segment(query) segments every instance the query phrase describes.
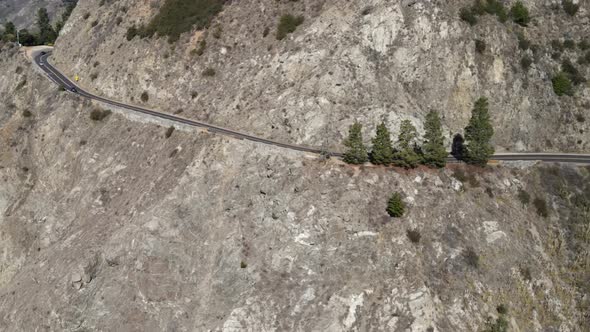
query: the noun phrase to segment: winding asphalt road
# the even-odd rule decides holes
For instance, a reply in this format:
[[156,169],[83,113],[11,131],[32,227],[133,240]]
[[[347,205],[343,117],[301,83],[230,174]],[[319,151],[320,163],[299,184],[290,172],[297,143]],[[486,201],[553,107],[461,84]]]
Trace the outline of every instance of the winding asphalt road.
[[[85,91],[75,84],[55,68],[48,63],[47,59],[52,52],[33,52],[33,58],[35,62],[46,74],[51,80],[71,93],[117,107],[175,122],[195,127],[203,128],[210,132],[269,145],[276,146],[288,149],[316,154],[322,154],[340,158],[344,155],[339,152],[326,151],[321,149],[279,142],[258,137],[248,134],[206,123],[188,119],[181,117],[115,101],[103,97],[97,96]],[[537,153],[500,153],[494,155],[492,159],[499,161],[535,161],[586,164],[590,164],[590,154]],[[446,162],[457,162],[459,161],[450,155]]]

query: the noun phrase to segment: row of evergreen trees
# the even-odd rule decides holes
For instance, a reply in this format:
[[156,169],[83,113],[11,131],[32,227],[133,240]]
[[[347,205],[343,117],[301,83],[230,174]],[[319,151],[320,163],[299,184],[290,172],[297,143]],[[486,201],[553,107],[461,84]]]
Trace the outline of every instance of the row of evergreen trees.
[[[60,30],[61,30],[77,4],[77,0],[64,0],[65,4],[65,9],[60,20],[55,23],[55,28],[51,25],[49,16],[46,8],[40,8],[37,13],[36,26],[36,31],[34,34],[27,29],[22,29],[18,31],[19,39],[21,44],[27,46],[53,44],[57,38]],[[4,32],[0,35],[0,39],[5,42],[17,42],[17,29],[13,22],[6,22]]]
[[[402,121],[400,128],[396,147],[394,148],[391,138],[391,134],[384,122],[377,126],[376,134],[372,141],[372,147],[370,153],[364,144],[362,134],[362,125],[357,122],[350,127],[349,134],[344,143],[347,149],[344,155],[344,161],[351,164],[362,164],[368,161],[380,165],[393,165],[406,168],[413,168],[421,164],[439,168],[445,166],[448,155],[445,145],[440,117],[437,112],[432,111],[427,114],[425,122],[425,133],[422,146],[418,144],[418,135],[416,129],[409,120]],[[459,147],[454,147],[455,152],[459,151],[455,156],[469,163],[485,166],[495,150],[490,142],[494,132],[489,115],[487,99],[482,97],[476,101],[469,124],[465,129],[465,146],[462,141]]]

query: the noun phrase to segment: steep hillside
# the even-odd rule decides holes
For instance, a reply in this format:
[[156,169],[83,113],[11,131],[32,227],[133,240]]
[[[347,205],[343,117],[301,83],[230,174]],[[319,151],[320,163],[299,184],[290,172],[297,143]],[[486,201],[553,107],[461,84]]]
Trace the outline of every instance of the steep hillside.
[[[452,331],[531,331],[590,332],[590,167],[522,162],[477,168],[454,164],[439,170],[347,165],[343,162],[212,134],[100,105],[59,89],[45,78],[12,43],[0,46],[0,330],[13,331]],[[198,16],[205,30],[179,34],[183,27],[155,27],[150,22],[170,23],[178,8],[160,7],[165,1],[82,0],[59,36],[51,61],[69,75],[80,74],[83,87],[117,99],[161,109],[275,139],[338,149],[350,123],[359,119],[370,132],[383,117],[394,130],[402,119],[410,119],[420,128],[427,111],[440,109],[449,135],[465,127],[473,102],[481,95],[489,96],[498,149],[588,151],[589,88],[580,81],[572,96],[554,94],[551,79],[564,59],[572,59],[581,76],[589,77],[588,66],[576,61],[585,54],[583,38],[589,31],[587,2],[571,17],[554,1],[525,1],[534,19],[527,28],[483,14],[473,26],[458,17],[466,1],[346,1],[342,0],[256,1],[204,1],[211,15]],[[403,217],[391,218],[385,207],[395,192],[406,206]],[[277,39],[277,26],[284,13],[283,24],[284,39]],[[521,64],[527,54],[533,60],[527,72]]]
[[[367,331],[477,331],[506,324],[513,331],[588,331],[588,304],[588,213],[590,169],[547,166],[513,168],[493,167],[485,171],[453,167],[440,171],[422,169],[410,172],[376,167],[351,167],[337,162],[179,128],[166,138],[167,123],[147,122],[141,117],[116,112],[97,122],[88,115],[98,107],[57,89],[41,78],[15,50],[4,50],[0,67],[3,104],[0,132],[0,208],[0,326],[11,331],[51,330],[190,331]],[[384,210],[390,193],[400,191],[408,208],[405,217],[392,220]]]
[[[206,30],[187,32],[171,45],[166,38],[140,38],[128,29],[147,25],[160,9],[157,3],[134,0],[110,1],[95,0],[81,3],[56,44],[55,63],[70,75],[81,75],[81,85],[110,97],[173,112],[182,110],[184,115],[276,139],[338,149],[349,125],[359,119],[371,133],[383,117],[394,130],[402,119],[411,119],[420,129],[425,114],[432,109],[441,111],[448,134],[460,132],[466,124],[474,101],[482,95],[489,97],[496,131],[495,141],[499,150],[523,151],[589,151],[590,93],[587,83],[576,85],[574,97],[555,95],[550,79],[559,71],[563,60],[570,59],[583,77],[590,78],[589,66],[577,64],[578,58],[586,55],[584,39],[590,32],[588,23],[589,3],[584,1],[575,16],[568,15],[556,1],[524,1],[531,13],[532,21],[525,28],[509,20],[503,24],[493,15],[482,15],[477,25],[472,26],[459,18],[460,9],[474,1],[375,1],[366,2],[334,0],[227,2]],[[305,21],[283,40],[276,40],[276,30],[282,14],[302,15]]]

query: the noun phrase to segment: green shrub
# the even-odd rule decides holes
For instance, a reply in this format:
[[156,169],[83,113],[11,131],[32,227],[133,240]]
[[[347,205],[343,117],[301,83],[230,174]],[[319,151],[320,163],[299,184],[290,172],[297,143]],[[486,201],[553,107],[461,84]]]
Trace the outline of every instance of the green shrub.
[[494,322],[490,316],[488,319],[486,323],[486,328],[483,332],[508,332],[508,322],[503,316],[499,316]]
[[566,49],[573,49],[576,47],[576,43],[573,40],[569,39],[565,39],[563,43],[563,47]]
[[581,113],[577,113],[575,117],[576,117],[576,121],[580,123],[586,122],[584,121],[586,120],[583,114]]
[[564,59],[561,64],[562,70],[565,74],[566,73],[571,82],[575,85],[577,85],[585,82],[586,80],[583,76],[569,59]]
[[530,21],[530,15],[528,10],[521,1],[518,1],[512,6],[511,11],[511,15],[514,22],[522,26],[527,26]]
[[462,20],[466,22],[472,26],[476,25],[478,21],[477,15],[472,9],[467,7],[464,7],[460,9],[459,16]]
[[195,54],[199,56],[203,55],[207,45],[206,40],[201,40],[199,43],[197,48],[191,51],[191,53]]
[[281,17],[277,28],[276,39],[281,40],[285,38],[289,34],[295,31],[298,26],[304,22],[304,16],[294,16],[290,14],[286,14]]
[[562,43],[557,39],[553,39],[551,42],[551,46],[554,51],[563,52],[565,49]]
[[573,96],[574,92],[572,83],[569,78],[567,74],[563,72],[558,72],[552,79],[552,84],[554,92],[559,96],[567,95],[569,96]]
[[246,262],[242,261],[241,260],[240,267],[240,268],[244,269],[248,267],[246,266],[248,266]]
[[130,41],[136,36],[140,33],[134,24],[133,26],[129,27],[126,34],[126,38],[129,42]]
[[521,62],[521,67],[526,71],[528,71],[533,62],[532,58],[530,56],[526,55],[524,55],[521,59],[520,64]]
[[527,39],[526,38],[522,32],[518,32],[516,35],[518,40],[518,45],[519,49],[524,50],[526,50],[530,48],[531,46],[531,42]]
[[572,0],[563,0],[562,3],[563,8],[566,13],[571,16],[575,16],[579,9],[579,5],[574,3]]
[[508,307],[506,306],[507,305],[501,304],[496,307],[497,312],[501,315],[506,315],[508,312]]
[[208,67],[202,72],[202,76],[209,77],[215,76],[216,74],[216,72],[214,68]]
[[522,189],[520,189],[517,196],[520,202],[524,205],[528,205],[530,202],[530,194],[526,191]]
[[586,50],[590,49],[590,43],[587,38],[583,38],[578,44],[579,49],[586,51]]
[[96,20],[91,23],[91,27],[96,27],[98,25],[98,21]]
[[220,39],[222,35],[222,29],[220,25],[217,25],[214,30],[213,29],[212,36],[216,39]]
[[463,257],[466,263],[470,266],[474,268],[478,268],[479,266],[480,257],[472,247],[467,247],[463,252]]
[[194,27],[197,29],[207,28],[215,16],[222,10],[225,0],[166,0],[158,13],[151,20],[146,27],[140,29],[141,37],[151,37],[156,34],[161,37],[167,36],[170,43],[177,41],[183,33],[190,31]]
[[24,116],[22,117],[28,118],[32,116],[32,113],[27,109],[28,110],[23,110],[22,115]]
[[141,101],[145,103],[146,102],[149,100],[149,96],[147,92],[148,91],[144,91],[141,95],[140,97]]
[[499,21],[503,23],[507,21],[508,17],[508,15],[506,9],[501,1],[497,0],[487,0],[484,8],[485,12],[491,15],[496,15]]
[[421,238],[421,235],[418,229],[410,229],[412,230],[407,230],[406,234],[409,240],[413,243],[419,243]]
[[90,13],[89,12],[85,12],[87,13],[83,14],[83,19],[86,20],[90,17]]
[[542,198],[537,197],[533,202],[533,204],[535,207],[536,211],[538,215],[545,218],[548,217],[549,213],[546,200]]
[[168,128],[167,129],[165,133],[165,138],[170,138],[175,129],[176,128],[172,126]]
[[393,193],[388,202],[387,209],[388,214],[392,217],[397,218],[401,217],[404,215],[405,211],[405,203],[403,202],[401,194],[397,193]]
[[99,108],[96,108],[92,110],[90,114],[90,119],[94,121],[100,121],[102,120],[111,114],[111,111],[109,110],[103,110]]
[[477,39],[475,41],[475,46],[477,53],[483,54],[484,53],[486,48],[486,44],[485,41]]
[[590,50],[583,55],[578,58],[578,63],[582,65],[586,65],[590,64]]

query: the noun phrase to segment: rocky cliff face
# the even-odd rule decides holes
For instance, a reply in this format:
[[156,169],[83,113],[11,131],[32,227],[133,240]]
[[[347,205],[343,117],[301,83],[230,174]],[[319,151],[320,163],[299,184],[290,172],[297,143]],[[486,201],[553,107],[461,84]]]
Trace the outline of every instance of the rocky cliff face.
[[[338,149],[349,125],[357,119],[370,131],[384,118],[392,129],[398,128],[401,119],[410,119],[420,128],[426,113],[432,109],[441,111],[448,134],[460,132],[467,122],[474,100],[481,96],[489,97],[497,133],[495,140],[499,150],[525,151],[588,151],[588,121],[576,120],[590,117],[588,87],[584,84],[576,88],[576,97],[558,97],[552,92],[551,78],[560,68],[561,61],[567,58],[575,62],[584,52],[577,48],[558,51],[552,47],[552,40],[581,42],[588,34],[588,2],[582,2],[579,12],[573,17],[567,15],[555,1],[525,1],[533,18],[527,29],[512,22],[500,23],[493,15],[486,15],[473,27],[459,19],[459,9],[471,1],[383,1],[355,2],[335,0],[229,2],[208,31],[195,31],[184,35],[175,44],[168,44],[165,38],[126,40],[126,31],[133,24],[145,24],[158,10],[158,5],[132,0],[125,0],[98,5],[99,1],[82,2],[58,42],[55,59],[57,65],[71,75],[80,74],[84,86],[111,97],[173,112],[180,109],[188,116],[282,140]],[[275,30],[280,16],[285,13],[305,16],[305,22],[284,41],[276,41]],[[519,33],[533,45],[527,51],[519,48]],[[535,60],[528,71],[520,67],[521,59],[526,56]],[[201,56],[194,54],[201,40],[206,40],[206,48]],[[485,41],[485,50],[479,54],[475,46],[475,39]],[[202,74],[207,67],[215,70],[215,76],[205,78]],[[140,95],[145,91],[149,96],[148,102],[141,102]],[[588,66],[580,66],[579,70],[588,78]]]
[[[168,139],[165,134],[171,124],[117,111],[98,122],[90,119],[89,112],[99,106],[59,90],[39,75],[14,48],[4,47],[0,54],[0,300],[0,326],[9,331],[54,330],[197,331],[480,331],[496,323],[501,311],[510,331],[588,331],[590,327],[588,209],[590,198],[590,168],[524,164],[475,169],[456,166],[442,170],[353,167],[334,161],[178,127]],[[142,103],[138,95],[147,90],[151,106],[174,110],[183,109],[183,114],[271,137],[338,148],[347,125],[356,118],[370,124],[386,115],[391,124],[408,116],[418,123],[430,106],[443,110],[450,132],[466,123],[471,99],[490,92],[496,123],[506,126],[495,139],[506,147],[518,146],[501,133],[515,131],[527,147],[544,148],[549,129],[562,128],[568,132],[552,141],[554,149],[565,147],[568,140],[582,137],[583,122],[555,121],[556,115],[582,112],[587,88],[579,88],[575,98],[556,98],[544,78],[541,65],[552,66],[555,61],[543,58],[526,76],[509,68],[518,57],[508,28],[487,17],[472,31],[455,18],[459,6],[432,2],[371,3],[360,8],[347,2],[255,2],[227,4],[219,19],[224,30],[219,39],[209,35],[204,56],[189,55],[200,34],[172,46],[163,41],[124,39],[129,16],[144,21],[158,9],[137,1],[81,2],[58,42],[53,60],[64,72],[82,74],[82,85],[117,98]],[[276,16],[286,11],[305,12],[307,21],[285,42],[260,37],[266,26],[273,27]],[[404,218],[390,219],[384,208],[391,192],[401,192],[408,209]],[[479,55],[473,51],[473,31],[485,36],[491,53]],[[556,13],[534,29],[550,29],[548,22],[565,25],[565,17]],[[201,78],[202,69],[215,66],[217,76]],[[529,3],[535,14],[547,11],[548,5]],[[519,105],[526,99],[529,105],[518,112],[500,105]],[[538,121],[512,122],[535,115]],[[585,16],[577,16],[573,22],[582,25]]]

